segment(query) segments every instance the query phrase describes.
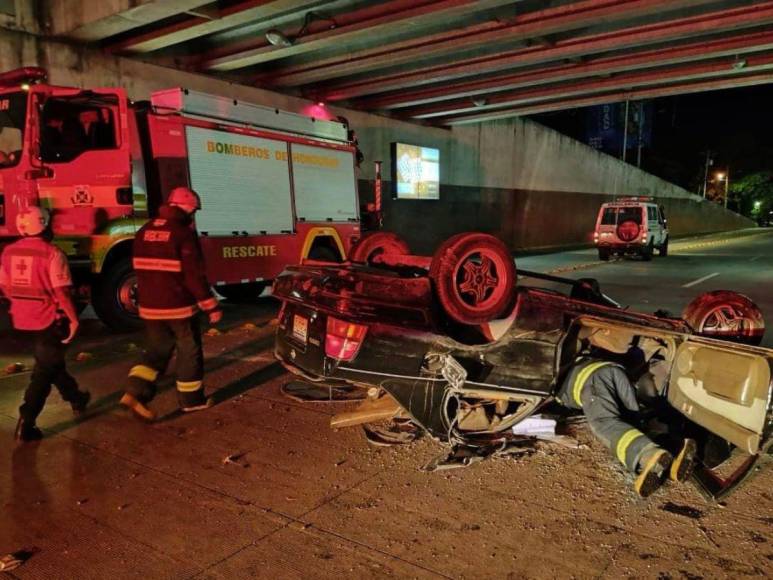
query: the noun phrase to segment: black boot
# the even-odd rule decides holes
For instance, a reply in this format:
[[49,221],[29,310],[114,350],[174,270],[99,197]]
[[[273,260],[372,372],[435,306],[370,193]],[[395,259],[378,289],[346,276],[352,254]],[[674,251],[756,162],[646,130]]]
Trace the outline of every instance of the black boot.
[[23,442],[28,442],[41,440],[43,437],[42,431],[33,423],[31,424],[22,418],[20,418],[17,423],[14,435],[15,440]]
[[87,407],[90,401],[91,397],[90,392],[86,391],[79,391],[77,399],[70,402],[73,413],[76,418],[81,416]]

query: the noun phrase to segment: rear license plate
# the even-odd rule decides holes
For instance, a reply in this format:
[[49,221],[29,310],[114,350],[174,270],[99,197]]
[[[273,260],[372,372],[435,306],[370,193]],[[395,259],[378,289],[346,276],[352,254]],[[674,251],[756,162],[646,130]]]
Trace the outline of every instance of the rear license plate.
[[308,318],[298,315],[294,315],[293,320],[292,333],[292,337],[305,345],[307,341],[308,337]]

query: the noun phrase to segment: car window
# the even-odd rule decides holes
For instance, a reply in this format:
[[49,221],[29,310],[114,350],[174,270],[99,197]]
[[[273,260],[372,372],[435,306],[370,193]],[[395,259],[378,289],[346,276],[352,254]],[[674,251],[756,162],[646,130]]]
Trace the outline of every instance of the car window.
[[648,216],[648,220],[651,221],[655,221],[658,219],[657,212],[656,208],[653,206],[648,206],[647,208]]
[[601,225],[615,225],[616,221],[616,208],[608,207],[604,209],[602,217]]

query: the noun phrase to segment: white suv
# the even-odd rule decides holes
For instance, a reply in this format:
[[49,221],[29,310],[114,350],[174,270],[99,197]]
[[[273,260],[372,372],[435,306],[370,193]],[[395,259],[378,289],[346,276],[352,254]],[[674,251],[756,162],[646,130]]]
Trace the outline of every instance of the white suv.
[[660,256],[667,256],[669,238],[666,219],[664,215],[662,206],[658,206],[651,197],[624,197],[602,205],[599,211],[594,232],[594,243],[597,247],[600,260],[607,261],[612,254],[626,254],[639,255],[645,260],[651,260],[656,247]]

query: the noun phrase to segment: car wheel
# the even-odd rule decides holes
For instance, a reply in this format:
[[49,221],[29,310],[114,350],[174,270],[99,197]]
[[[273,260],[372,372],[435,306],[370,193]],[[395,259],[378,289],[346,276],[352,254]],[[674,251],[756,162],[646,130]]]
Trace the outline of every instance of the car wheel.
[[430,276],[439,300],[446,314],[455,321],[467,325],[486,323],[499,317],[511,303],[516,281],[516,271],[515,264],[510,252],[503,242],[491,235],[479,233],[463,233],[452,237],[444,242],[434,254],[430,267]]
[[138,314],[137,297],[137,279],[132,267],[131,258],[126,257],[114,263],[107,272],[103,272],[94,284],[92,292],[92,304],[97,315],[105,324],[113,330],[121,332],[127,332],[137,330],[143,326]]
[[659,251],[659,255],[662,257],[666,257],[668,254],[668,249],[669,241],[668,237],[666,237],[662,245],[660,246]]
[[252,282],[254,283],[234,284],[229,284],[215,287],[216,291],[230,302],[243,304],[256,302],[258,298],[265,288],[267,284],[266,282]]
[[702,294],[692,301],[684,310],[682,317],[692,328],[699,335],[752,345],[760,345],[765,331],[765,325],[762,313],[755,303],[744,295],[732,291],[720,290]]
[[607,249],[603,249],[599,248],[598,250],[598,254],[599,260],[604,261],[609,261],[611,255],[609,250]]
[[389,232],[371,232],[363,236],[351,249],[349,255],[349,259],[354,262],[359,262],[371,265],[375,257],[382,254],[397,255],[406,255],[410,254],[410,249],[407,243],[396,234]]

